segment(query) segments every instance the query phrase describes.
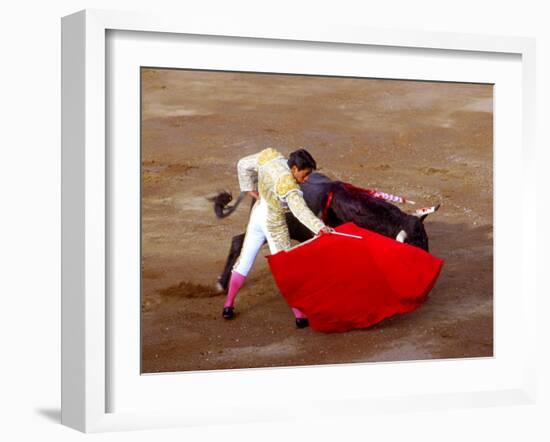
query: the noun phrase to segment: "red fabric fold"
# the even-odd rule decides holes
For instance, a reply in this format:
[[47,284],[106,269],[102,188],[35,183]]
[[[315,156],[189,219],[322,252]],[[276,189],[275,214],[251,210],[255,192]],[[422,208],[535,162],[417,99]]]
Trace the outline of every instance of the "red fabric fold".
[[321,236],[303,245],[269,256],[268,261],[277,285],[289,306],[300,309],[309,319],[311,329],[324,332],[339,332],[370,327],[391,316],[413,311],[423,303],[435,283],[443,265],[442,260],[418,248],[394,240],[361,228],[350,222],[337,228],[338,232],[361,236],[362,240],[329,234]]

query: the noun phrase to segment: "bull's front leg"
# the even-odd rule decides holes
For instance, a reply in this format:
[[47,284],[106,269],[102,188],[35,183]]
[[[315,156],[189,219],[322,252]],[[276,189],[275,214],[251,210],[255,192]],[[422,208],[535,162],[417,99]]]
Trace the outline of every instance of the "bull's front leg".
[[218,282],[217,285],[220,290],[227,291],[231,274],[232,269],[237,260],[239,256],[244,242],[245,234],[236,235],[232,239],[230,249],[226,261],[224,269],[222,273],[218,278]]

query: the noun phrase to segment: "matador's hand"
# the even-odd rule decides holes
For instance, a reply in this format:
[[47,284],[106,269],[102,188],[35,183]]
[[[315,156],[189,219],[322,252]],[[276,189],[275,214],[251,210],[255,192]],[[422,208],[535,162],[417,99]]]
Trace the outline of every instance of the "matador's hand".
[[335,232],[335,228],[334,230],[333,228],[328,226],[324,226],[319,232],[319,234],[329,234]]
[[259,200],[259,193],[256,191],[249,191],[248,194],[253,198],[257,200],[258,198]]

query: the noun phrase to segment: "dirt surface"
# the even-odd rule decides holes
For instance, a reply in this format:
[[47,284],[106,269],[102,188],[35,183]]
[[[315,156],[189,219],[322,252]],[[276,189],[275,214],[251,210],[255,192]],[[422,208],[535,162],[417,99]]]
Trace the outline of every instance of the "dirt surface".
[[[142,76],[142,373],[382,361],[392,361],[493,356],[493,227],[492,86],[464,84],[182,71],[145,69]],[[264,247],[236,301],[237,316],[229,322],[220,317],[225,295],[216,291],[215,282],[223,267],[232,236],[245,231],[249,204],[243,204],[232,216],[218,221],[208,198],[224,188],[238,194],[236,164],[239,158],[271,146],[286,154],[303,145],[314,155],[322,173],[357,185],[402,195],[417,202],[417,207],[442,203],[441,209],[425,221],[432,254],[445,260],[444,270],[425,304],[415,312],[386,320],[373,328],[338,334],[322,334],[309,329],[296,329],[291,311],[277,290],[264,257],[270,252]],[[400,207],[411,212],[415,206]]]

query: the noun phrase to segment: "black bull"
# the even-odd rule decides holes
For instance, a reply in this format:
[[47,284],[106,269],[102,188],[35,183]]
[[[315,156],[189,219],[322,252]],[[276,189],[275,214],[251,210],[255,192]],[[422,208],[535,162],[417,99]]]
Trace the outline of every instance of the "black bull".
[[[395,239],[402,230],[407,234],[404,242],[428,251],[428,238],[423,223],[425,216],[419,217],[405,213],[391,203],[371,196],[367,193],[351,187],[340,181],[334,181],[315,171],[301,187],[305,201],[314,214],[325,214],[325,223],[333,228],[347,222],[352,222],[361,227]],[[218,278],[219,285],[226,291],[229,282],[231,271],[241,251],[245,235],[243,233],[233,237],[223,273]],[[297,220],[289,211],[286,216],[290,237],[297,241],[302,242],[312,238],[313,233]],[[230,214],[238,205],[242,198],[243,194],[230,210],[226,212],[224,208],[230,200],[228,193],[222,193],[214,199],[215,211],[218,217],[224,217]],[[332,192],[332,198],[327,208],[327,200]]]

